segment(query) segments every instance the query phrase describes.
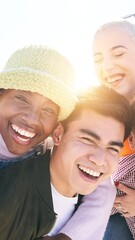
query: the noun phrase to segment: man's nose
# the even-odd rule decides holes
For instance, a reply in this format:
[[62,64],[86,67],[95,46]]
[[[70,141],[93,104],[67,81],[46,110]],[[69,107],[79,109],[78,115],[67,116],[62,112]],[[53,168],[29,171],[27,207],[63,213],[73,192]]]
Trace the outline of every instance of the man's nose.
[[92,154],[90,151],[89,156],[89,161],[94,162],[92,163],[98,166],[103,166],[105,164],[107,156],[106,153],[105,149],[99,148],[100,149],[96,149]]

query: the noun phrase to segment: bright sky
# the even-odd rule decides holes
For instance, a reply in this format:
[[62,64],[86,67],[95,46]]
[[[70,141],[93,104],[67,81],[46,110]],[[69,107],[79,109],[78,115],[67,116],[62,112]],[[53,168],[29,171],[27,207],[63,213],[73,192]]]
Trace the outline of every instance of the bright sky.
[[[5,0],[0,2],[0,26],[1,32],[0,43],[0,69],[2,69],[10,55],[17,49],[26,45],[39,44],[48,45],[55,48],[65,55],[71,62],[75,68],[76,72],[76,88],[83,88],[89,85],[97,84],[96,83],[94,72],[91,60],[91,40],[94,32],[98,26],[107,21],[117,19],[128,14],[135,13],[135,0]],[[135,22],[135,17],[130,20]]]

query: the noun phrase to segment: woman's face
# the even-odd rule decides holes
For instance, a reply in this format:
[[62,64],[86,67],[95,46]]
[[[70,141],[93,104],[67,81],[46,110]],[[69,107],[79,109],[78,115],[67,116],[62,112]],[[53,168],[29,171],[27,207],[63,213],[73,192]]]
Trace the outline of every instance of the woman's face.
[[33,148],[40,143],[52,133],[57,124],[57,120],[59,112],[59,107],[55,103],[48,99],[37,93],[33,93],[29,91],[11,90],[4,90],[0,95],[0,132],[5,143],[7,147],[10,152],[17,155],[21,155],[25,153]]
[[130,31],[125,31],[122,27],[118,26],[108,27],[102,30],[98,31],[95,35],[92,48],[93,52],[93,59],[95,67],[96,74],[100,82],[112,88],[123,95],[128,99],[131,100],[135,92],[135,36],[131,35]]

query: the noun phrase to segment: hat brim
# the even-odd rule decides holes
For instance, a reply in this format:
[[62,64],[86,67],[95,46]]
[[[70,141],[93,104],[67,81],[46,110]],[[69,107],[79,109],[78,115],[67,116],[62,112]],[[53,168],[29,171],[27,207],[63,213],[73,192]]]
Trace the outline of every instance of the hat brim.
[[47,98],[51,100],[55,103],[60,107],[59,119],[60,121],[66,119],[74,109],[75,108],[76,100],[75,94],[71,90],[63,81],[56,79],[55,80],[49,76],[41,75],[38,72],[37,74],[32,72],[18,71],[6,71],[0,73],[0,88],[8,89],[12,89],[28,91],[35,92],[42,95]]

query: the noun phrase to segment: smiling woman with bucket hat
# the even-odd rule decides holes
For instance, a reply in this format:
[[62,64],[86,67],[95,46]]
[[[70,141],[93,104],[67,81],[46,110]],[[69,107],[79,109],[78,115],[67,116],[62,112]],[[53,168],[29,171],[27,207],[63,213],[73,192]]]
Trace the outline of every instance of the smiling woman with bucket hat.
[[[0,139],[0,157],[3,159],[12,158],[24,154],[39,144],[52,133],[58,122],[58,120],[63,120],[71,113],[75,106],[76,100],[73,90],[73,86],[75,77],[73,68],[66,58],[56,51],[47,47],[41,46],[29,46],[18,50],[12,54],[3,70],[0,74],[0,117],[1,124],[0,131],[1,134]],[[38,115],[38,120],[36,119]]]

